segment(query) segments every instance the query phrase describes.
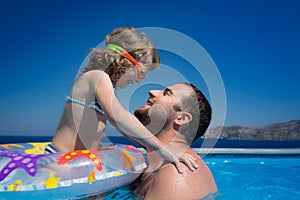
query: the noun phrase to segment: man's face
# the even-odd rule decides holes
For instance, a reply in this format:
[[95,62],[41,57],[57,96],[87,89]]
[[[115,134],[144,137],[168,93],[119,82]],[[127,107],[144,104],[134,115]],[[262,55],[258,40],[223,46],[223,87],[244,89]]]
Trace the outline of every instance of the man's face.
[[137,118],[154,134],[158,133],[161,129],[176,117],[176,111],[174,107],[180,105],[182,98],[190,95],[193,91],[191,87],[185,84],[177,84],[172,86],[164,88],[163,90],[150,90],[148,99],[147,104],[141,107],[136,109],[134,113]]

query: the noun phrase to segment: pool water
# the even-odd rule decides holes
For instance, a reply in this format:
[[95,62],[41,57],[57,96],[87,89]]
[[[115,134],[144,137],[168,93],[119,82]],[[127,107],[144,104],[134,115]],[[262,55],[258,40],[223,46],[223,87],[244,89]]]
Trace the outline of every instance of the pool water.
[[252,200],[279,200],[286,199],[293,200],[300,199],[300,157],[224,157],[211,157],[209,158],[204,158],[215,178],[216,183],[218,187],[218,192],[215,196],[215,200]]
[[[260,155],[248,156],[218,156],[207,156],[203,158],[211,170],[214,176],[218,189],[217,193],[204,198],[206,200],[214,199],[217,200],[280,200],[284,199],[295,200],[300,200],[300,156],[264,156]],[[93,199],[100,199],[102,198],[106,200],[111,199],[139,199],[126,186],[106,194],[103,196],[94,197]]]

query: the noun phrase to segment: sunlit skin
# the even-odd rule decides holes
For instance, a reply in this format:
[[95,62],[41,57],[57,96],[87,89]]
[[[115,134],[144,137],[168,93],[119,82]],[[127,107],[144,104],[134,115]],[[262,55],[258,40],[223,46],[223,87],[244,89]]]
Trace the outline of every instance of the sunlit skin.
[[[158,199],[186,200],[195,199],[199,199],[204,197],[209,194],[218,191],[212,174],[203,160],[189,146],[184,138],[175,127],[187,123],[192,119],[188,116],[184,118],[172,109],[173,106],[180,102],[181,98],[190,94],[192,90],[189,86],[182,84],[177,84],[161,90],[153,90],[149,91],[149,98],[146,104],[140,108],[137,109],[136,112],[142,112],[148,110],[151,115],[152,123],[158,123],[154,119],[160,118],[161,116],[162,109],[166,110],[168,119],[163,129],[155,136],[158,138],[164,143],[181,150],[187,152],[195,157],[198,168],[192,171],[182,164],[184,171],[182,174],[178,173],[175,167],[161,159],[156,153],[148,149],[147,162],[149,166],[146,171],[133,185],[135,192],[143,197],[147,200]],[[155,124],[147,126],[150,131],[154,131]],[[156,110],[155,107],[161,108]]]

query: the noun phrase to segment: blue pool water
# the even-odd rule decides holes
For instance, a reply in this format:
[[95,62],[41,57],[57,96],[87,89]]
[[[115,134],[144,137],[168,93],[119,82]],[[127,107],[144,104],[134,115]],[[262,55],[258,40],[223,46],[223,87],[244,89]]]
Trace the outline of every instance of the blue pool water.
[[[218,192],[211,196],[204,198],[206,200],[210,199],[221,200],[284,200],[282,199],[296,200],[300,199],[300,156],[265,156],[257,155],[251,156],[207,156],[203,158],[213,173],[218,188]],[[138,199],[125,187],[124,187],[107,194],[102,198],[106,200],[111,199]]]
[[205,158],[205,160],[213,174],[218,187],[218,194],[216,194],[216,200],[236,200],[252,200],[264,200],[287,199],[292,200],[300,199],[300,157],[226,157],[214,157],[209,158]]

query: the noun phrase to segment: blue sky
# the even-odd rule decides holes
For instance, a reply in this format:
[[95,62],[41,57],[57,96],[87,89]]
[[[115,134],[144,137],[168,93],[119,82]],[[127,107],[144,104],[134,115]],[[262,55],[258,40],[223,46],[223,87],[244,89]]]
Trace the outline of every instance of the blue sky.
[[[300,2],[296,0],[260,0],[243,1],[233,0],[192,1],[188,0],[176,3],[172,1],[101,1],[91,0],[87,1],[29,0],[25,1],[3,0],[0,4],[0,49],[1,68],[0,79],[0,135],[53,135],[62,112],[64,104],[64,96],[68,94],[72,86],[73,81],[82,62],[89,52],[90,48],[98,45],[114,28],[123,26],[144,27],[159,27],[174,30],[184,34],[198,42],[207,52],[213,60],[217,67],[224,83],[226,94],[226,116],[225,125],[238,125],[261,126],[271,123],[300,119],[300,92],[299,88],[300,68],[299,54],[300,38]],[[160,51],[162,62],[173,67],[179,71],[185,63],[184,59],[173,59],[171,53]],[[145,95],[137,100],[133,99],[132,107],[142,104],[147,96],[143,89],[150,89],[146,86],[137,92]],[[195,84],[201,86],[207,95],[207,90],[201,81],[195,78],[190,70],[191,81]],[[173,81],[171,76],[164,78]]]

